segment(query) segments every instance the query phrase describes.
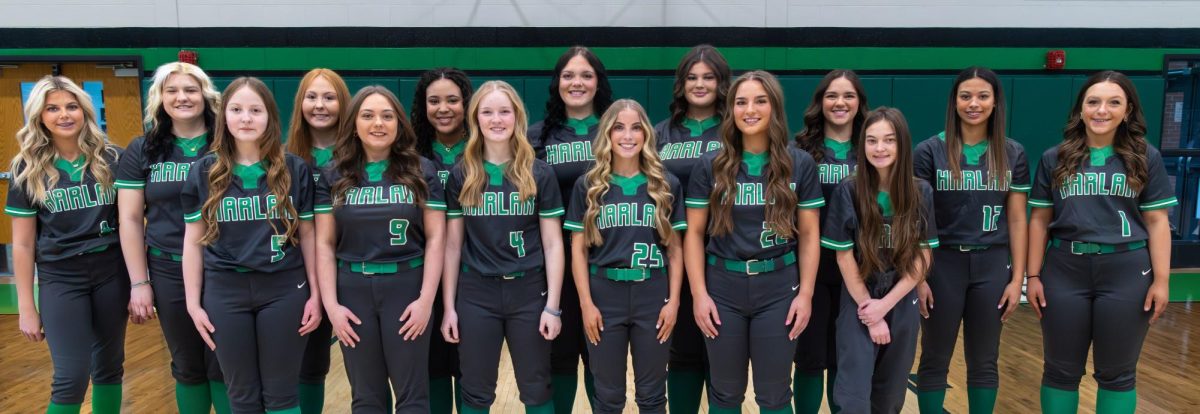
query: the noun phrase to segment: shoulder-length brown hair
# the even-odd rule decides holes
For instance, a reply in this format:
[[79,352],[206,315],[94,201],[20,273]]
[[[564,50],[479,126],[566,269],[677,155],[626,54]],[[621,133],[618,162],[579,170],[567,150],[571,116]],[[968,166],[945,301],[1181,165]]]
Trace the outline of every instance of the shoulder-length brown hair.
[[1139,98],[1135,87],[1126,75],[1115,71],[1102,71],[1089,77],[1080,89],[1066,124],[1063,141],[1058,146],[1057,164],[1053,172],[1052,187],[1057,188],[1065,184],[1073,173],[1078,172],[1084,158],[1089,155],[1086,139],[1087,134],[1085,122],[1082,118],[1082,110],[1088,89],[1097,83],[1110,82],[1116,84],[1124,91],[1127,101],[1125,118],[1117,127],[1112,145],[1115,154],[1124,161],[1129,186],[1136,191],[1141,191],[1148,179],[1146,154],[1147,144],[1145,137],[1147,129]]
[[421,157],[415,149],[416,136],[401,104],[396,96],[388,89],[379,85],[371,85],[358,90],[347,109],[348,119],[340,126],[334,156],[334,164],[340,177],[331,188],[335,208],[344,202],[344,195],[352,187],[365,183],[365,169],[367,157],[357,130],[357,122],[358,114],[367,98],[378,95],[383,97],[391,105],[397,119],[397,135],[389,150],[387,167],[384,176],[405,187],[412,193],[414,204],[423,206],[429,190],[421,166]]
[[722,119],[727,109],[726,100],[732,76],[730,67],[723,55],[713,46],[706,44],[702,44],[692,48],[681,60],[676,69],[673,87],[672,101],[669,107],[671,114],[671,123],[675,125],[681,125],[686,116],[689,104],[686,98],[685,84],[687,80],[688,73],[696,63],[704,63],[712,70],[717,80],[716,90],[711,92],[716,94],[714,102],[716,119]]
[[339,110],[336,117],[337,121],[333,128],[337,132],[350,118],[348,108],[351,97],[348,87],[342,77],[332,70],[323,68],[317,68],[309,71],[302,79],[294,99],[294,103],[288,135],[287,150],[303,159],[310,164],[314,162],[312,155],[313,143],[311,128],[303,114],[303,102],[307,88],[318,78],[323,78],[333,86],[339,105]]

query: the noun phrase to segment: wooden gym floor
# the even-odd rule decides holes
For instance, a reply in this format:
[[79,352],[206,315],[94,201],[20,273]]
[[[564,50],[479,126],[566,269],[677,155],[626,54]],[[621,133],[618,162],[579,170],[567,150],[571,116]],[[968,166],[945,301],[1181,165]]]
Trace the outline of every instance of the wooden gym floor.
[[[1164,317],[1151,329],[1144,347],[1138,373],[1139,413],[1200,413],[1200,344],[1191,341],[1200,338],[1200,312],[1190,303],[1171,303]],[[17,315],[0,315],[0,413],[43,413],[48,400],[52,368],[46,343],[30,344],[20,335]],[[174,383],[169,373],[169,356],[157,320],[144,325],[130,325],[127,337],[124,413],[175,413],[173,390]],[[1000,369],[1001,387],[996,413],[1037,412],[1041,370],[1041,332],[1034,313],[1023,304],[1007,325],[1002,335]],[[326,414],[349,413],[350,392],[338,348],[334,346],[331,371],[327,381]],[[512,377],[511,364],[506,355],[502,360],[496,401],[492,412],[502,414],[523,412]],[[960,340],[952,365],[945,407],[949,413],[966,413],[965,376]],[[1086,375],[1081,386],[1081,414],[1094,412],[1096,382]],[[915,396],[910,390],[903,413],[917,413]],[[743,406],[745,413],[757,413],[751,389]],[[581,389],[576,400],[576,412],[588,413]],[[631,387],[625,413],[636,412]],[[85,401],[83,413],[90,413],[90,408]]]

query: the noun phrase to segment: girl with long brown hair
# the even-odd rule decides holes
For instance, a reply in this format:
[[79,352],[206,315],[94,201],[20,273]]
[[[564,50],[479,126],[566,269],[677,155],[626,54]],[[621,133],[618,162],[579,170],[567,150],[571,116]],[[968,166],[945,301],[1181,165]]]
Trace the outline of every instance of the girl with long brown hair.
[[463,402],[459,410],[464,413],[485,413],[494,401],[496,380],[502,342],[507,342],[520,395],[528,413],[554,413],[551,385],[551,342],[560,332],[562,311],[559,302],[564,266],[560,218],[564,212],[552,168],[537,158],[524,135],[528,121],[525,109],[513,86],[501,81],[488,81],[473,96],[468,110],[469,136],[462,161],[452,171],[447,183],[446,196],[448,206],[445,261],[442,278],[444,313],[441,330],[447,342],[459,344]]
[[312,170],[304,160],[283,151],[277,105],[268,87],[256,78],[244,77],[234,80],[221,95],[222,110],[218,118],[210,154],[194,163],[181,194],[185,224],[182,262],[187,306],[200,337],[215,351],[225,377],[233,413],[299,413],[298,378],[308,333],[315,331],[321,319],[320,300],[314,263],[313,188]]
[[[444,194],[433,163],[416,154],[415,135],[397,98],[384,87],[376,85],[361,89],[346,109],[352,116],[339,133],[338,149],[333,165],[323,174],[316,191],[317,259],[322,301],[342,347],[355,412],[430,412],[428,373],[429,337],[426,333],[443,265],[445,213]],[[394,406],[389,403],[393,394],[397,397]]]
[[791,412],[790,370],[798,336],[807,324],[819,251],[818,208],[824,204],[812,156],[788,145],[788,132],[781,85],[773,75],[759,70],[741,75],[731,86],[727,102],[728,111],[721,125],[722,149],[703,155],[691,175],[686,199],[688,228],[685,243],[685,262],[693,301],[694,318],[705,336],[711,369],[710,412],[738,412],[746,391],[748,364],[753,360],[756,401],[763,412]]
[[898,413],[903,406],[909,369],[914,359],[919,319],[914,288],[923,280],[930,262],[930,249],[938,247],[938,242],[932,207],[932,189],[926,180],[913,178],[911,138],[904,116],[897,109],[882,107],[868,113],[864,121],[864,131],[855,146],[858,169],[852,179],[845,180],[835,189],[826,221],[822,231],[821,246],[835,251],[844,283],[836,327],[838,369],[833,392],[833,403],[846,413]]
[[1148,328],[1164,313],[1169,294],[1171,236],[1168,210],[1178,204],[1159,151],[1145,140],[1146,124],[1137,92],[1129,78],[1119,72],[1103,71],[1090,76],[1080,89],[1065,128],[1063,142],[1042,155],[1029,201],[1031,207],[1027,280],[1027,298],[1042,321],[1044,362],[1040,400],[1043,413],[1075,413],[1078,408],[1078,388],[1090,347],[1094,346],[1094,376],[1098,385],[1096,413],[1133,413],[1136,408],[1136,366]]
[[[853,153],[854,139],[861,134],[862,124],[868,109],[867,97],[858,75],[851,70],[832,70],[819,82],[804,113],[804,130],[795,135],[796,145],[816,160],[823,197],[828,200],[837,186],[843,179],[852,175],[856,165],[856,159]],[[820,407],[824,392],[830,395],[830,411],[837,411],[832,404],[833,381],[836,377],[836,355],[835,328],[842,287],[842,280],[833,250],[822,249],[813,294],[811,323],[799,337],[794,361],[796,368],[793,379],[794,406],[796,413],[816,413]],[[827,216],[829,206],[822,206],[821,220]],[[825,384],[827,369],[829,386]]]
[[619,414],[625,406],[626,360],[633,354],[637,405],[642,413],[666,412],[666,371],[671,333],[676,323],[683,272],[681,238],[677,231],[686,228],[679,180],[664,169],[655,152],[655,137],[643,108],[634,100],[622,99],[614,103],[602,117],[594,147],[596,164],[576,182],[564,227],[572,232],[572,269],[582,308],[583,320],[595,382],[594,412]]
[[[12,256],[21,334],[32,343],[47,340],[54,371],[47,414],[79,413],[90,383],[92,412],[99,414],[119,414],[122,397],[124,346],[131,285],[119,246],[113,169],[118,163],[120,149],[108,143],[90,96],[70,79],[60,76],[45,76],[34,85],[24,106],[25,125],[15,134],[19,150],[10,165],[13,176],[8,192],[5,213],[12,217]],[[37,301],[34,297],[35,265],[37,276]],[[147,284],[143,278],[133,288]]]
[[1006,108],[1002,84],[994,72],[981,66],[962,70],[953,83],[948,99],[945,131],[918,144],[914,154],[915,176],[934,184],[933,200],[941,247],[932,252],[934,264],[927,282],[918,286],[919,304],[923,315],[920,366],[918,370],[918,401],[923,414],[942,413],[947,386],[946,379],[961,323],[967,368],[967,394],[972,413],[990,413],[994,406],[999,385],[998,362],[1001,326],[1020,302],[1022,277],[1024,273],[1027,235],[1026,202],[1030,187],[1028,167],[1023,146],[1013,139],[1006,138]]

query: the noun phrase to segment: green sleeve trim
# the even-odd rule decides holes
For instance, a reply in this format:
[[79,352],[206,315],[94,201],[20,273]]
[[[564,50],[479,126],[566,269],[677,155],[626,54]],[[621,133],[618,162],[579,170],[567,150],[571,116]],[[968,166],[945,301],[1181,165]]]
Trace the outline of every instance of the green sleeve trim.
[[315,205],[314,208],[314,213],[321,214],[325,214],[332,213],[333,209],[331,205]]
[[803,209],[807,209],[818,208],[826,205],[824,198],[820,197],[815,199],[804,201],[798,203],[798,207]]
[[1165,208],[1175,206],[1179,204],[1176,197],[1171,197],[1166,199],[1150,202],[1139,205],[1139,209],[1145,211]]
[[444,211],[448,208],[445,202],[438,201],[434,201],[426,200],[426,207],[435,210]]
[[1028,202],[1029,205],[1035,207],[1042,207],[1047,208],[1053,206],[1052,202],[1044,200],[1036,199],[1029,199]]
[[146,185],[145,181],[121,180],[115,180],[114,187],[118,189],[144,189]]
[[447,218],[449,219],[453,219],[462,218],[464,215],[462,210],[454,210],[450,209],[452,210],[447,210]]
[[1031,191],[1032,187],[1031,185],[1009,185],[1010,191],[1017,192],[1027,193]]
[[685,206],[693,208],[706,208],[709,204],[709,200],[705,199],[685,198]]
[[197,211],[192,213],[184,215],[184,219],[185,223],[190,223],[198,221],[201,219],[202,213],[201,211]]
[[4,210],[6,214],[15,217],[32,217],[36,216],[38,212],[35,210],[30,210],[18,208],[16,207],[6,206]]
[[854,247],[854,241],[838,241],[830,239],[825,237],[821,237],[820,242],[821,246],[831,250],[842,251],[849,250]]
[[682,221],[680,222],[676,222],[671,224],[671,228],[674,230],[685,230],[688,228],[687,223],[686,221]]
[[299,219],[302,220],[306,221],[310,221],[314,219],[314,213],[313,211],[309,211],[307,212],[303,212],[299,213]]
[[540,211],[539,216],[543,218],[552,218],[562,216],[565,214],[565,209],[561,207],[549,210]]
[[924,248],[932,249],[933,248],[938,248],[940,245],[940,240],[937,238],[933,238],[919,243],[919,247]]
[[575,232],[580,232],[584,231],[584,227],[583,227],[582,223],[577,222],[569,220],[565,220],[562,225],[564,229],[569,230]]

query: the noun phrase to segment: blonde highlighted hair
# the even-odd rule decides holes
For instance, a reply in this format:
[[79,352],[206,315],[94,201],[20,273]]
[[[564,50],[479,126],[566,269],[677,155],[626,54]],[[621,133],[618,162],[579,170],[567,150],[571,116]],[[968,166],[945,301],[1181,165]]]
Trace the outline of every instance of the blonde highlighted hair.
[[526,136],[528,125],[527,112],[521,99],[513,87],[504,81],[493,80],[484,83],[472,96],[467,115],[468,119],[469,135],[461,164],[464,174],[463,187],[459,195],[459,202],[464,206],[479,206],[482,202],[482,193],[487,185],[487,177],[483,166],[485,145],[478,117],[480,102],[494,91],[504,94],[511,101],[515,117],[514,130],[509,142],[514,158],[504,169],[504,176],[517,187],[520,200],[529,200],[537,195],[537,184],[534,178],[532,169],[536,155]]
[[25,125],[15,134],[19,149],[9,168],[16,174],[11,185],[21,186],[28,198],[36,204],[44,203],[47,190],[56,186],[60,176],[54,162],[58,155],[53,143],[53,137],[42,121],[41,114],[46,108],[49,95],[54,92],[63,91],[73,95],[84,114],[84,120],[76,140],[84,161],[84,170],[89,172],[105,191],[113,190],[114,176],[106,154],[116,158],[116,149],[109,146],[107,137],[97,122],[97,113],[90,96],[69,78],[49,75],[39,80],[34,86],[24,106]]
[[[593,145],[593,150],[596,161],[586,175],[587,189],[585,214],[583,218],[584,236],[589,246],[603,245],[603,239],[596,223],[604,197],[609,192],[612,172],[612,130],[621,111],[630,110],[636,112],[645,138],[640,152],[638,166],[641,173],[645,175],[647,182],[647,190],[656,207],[654,223],[663,245],[669,244],[673,230],[670,223],[670,219],[674,198],[661,161],[658,156],[654,129],[643,107],[632,99],[620,99],[612,104],[600,119],[598,132]],[[632,124],[625,127],[632,128]]]
[[[216,90],[214,84],[203,70],[192,64],[181,62],[171,62],[159,66],[154,73],[153,82],[147,93],[144,123],[150,127],[145,135],[144,148],[145,159],[152,163],[164,161],[169,154],[174,141],[173,120],[166,112],[163,105],[163,90],[169,77],[176,74],[191,76],[199,84],[203,100],[204,109],[202,114],[206,130],[211,134],[214,129],[220,106],[220,92]],[[212,137],[208,136],[208,142],[211,143]]]

